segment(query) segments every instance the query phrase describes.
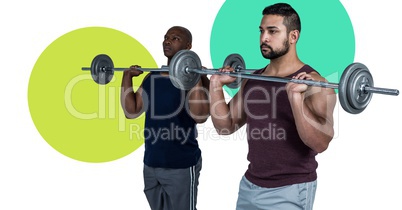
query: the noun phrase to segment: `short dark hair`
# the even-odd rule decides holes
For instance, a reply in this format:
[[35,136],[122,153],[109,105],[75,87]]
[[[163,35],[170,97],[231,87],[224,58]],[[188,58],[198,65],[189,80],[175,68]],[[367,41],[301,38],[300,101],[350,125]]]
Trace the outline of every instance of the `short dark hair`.
[[188,40],[189,43],[192,44],[192,35],[190,31],[186,28],[182,26],[174,26],[170,28],[176,28],[182,31]]
[[265,7],[262,13],[262,15],[278,15],[284,17],[283,23],[286,27],[288,33],[293,30],[297,30],[301,33],[301,23],[300,18],[298,14],[292,7],[292,6],[286,3],[278,3]]

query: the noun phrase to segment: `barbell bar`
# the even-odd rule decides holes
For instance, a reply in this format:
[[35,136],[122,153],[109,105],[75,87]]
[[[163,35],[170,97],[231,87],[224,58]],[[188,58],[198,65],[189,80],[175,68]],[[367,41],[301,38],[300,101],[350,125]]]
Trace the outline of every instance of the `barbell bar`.
[[[82,67],[81,70],[86,71],[88,70],[91,71],[91,74],[94,81],[99,84],[105,84],[109,83],[112,79],[114,75],[114,71],[123,71],[128,68],[115,68],[112,60],[108,55],[104,54],[100,54],[96,56],[95,56],[93,60],[92,59],[91,67]],[[169,72],[169,68],[167,66],[163,66],[160,68],[138,68],[138,70],[145,71],[165,72]]]
[[[115,71],[123,71],[128,68],[118,68],[114,67],[114,64],[112,60],[109,55],[104,54],[100,54],[95,56],[91,63],[91,67],[82,67],[81,70],[84,71],[91,71],[92,79],[97,83],[103,85],[108,84],[112,80]],[[229,65],[236,69],[239,72],[245,72],[248,70],[242,70],[242,68],[238,68],[242,63],[244,66],[244,61],[242,57],[237,54],[230,54],[225,60],[223,65],[225,66]],[[161,68],[136,68],[139,70],[146,72],[169,72],[170,70],[169,66],[163,65],[162,64]],[[192,88],[197,83],[199,79],[195,75],[191,75],[192,77],[191,81],[187,80],[185,87],[180,87],[187,90]],[[242,78],[240,78],[233,83],[226,85],[230,88],[235,88],[239,87]],[[198,58],[197,68],[202,68],[201,63],[197,55],[192,55],[192,58]],[[176,57],[179,58],[182,54],[177,54]],[[220,69],[215,69],[216,72]]]
[[[139,70],[149,72],[153,71],[158,72],[169,72],[168,66],[164,65],[160,68],[136,68]],[[101,69],[103,71],[123,71],[127,69],[128,68],[111,68],[103,66]],[[92,69],[89,67],[82,67],[82,70],[87,71]]]
[[[229,66],[236,70],[233,72],[221,72],[216,69],[203,69],[201,63],[200,59],[196,53],[190,50],[181,50],[174,55],[169,66],[163,66],[159,69],[143,68],[138,70],[149,71],[158,71],[169,72],[169,76],[172,83],[175,87],[184,90],[188,90],[195,86],[199,80],[201,75],[215,74],[224,75],[228,75],[237,78],[234,82],[227,86],[231,88],[236,88],[240,86],[243,79],[253,79],[271,82],[289,83],[290,82],[327,88],[338,89],[340,104],[344,110],[352,114],[357,114],[362,112],[370,102],[373,93],[396,96],[399,95],[399,90],[395,89],[382,88],[374,87],[373,77],[366,66],[361,63],[353,63],[346,67],[340,79],[339,84],[334,83],[310,80],[305,80],[250,74],[244,74],[248,71],[252,72],[257,70],[246,69],[245,62],[241,55],[237,54],[231,54],[226,57],[223,66]],[[83,67],[82,70],[90,70],[94,81],[100,84],[107,84],[112,79],[114,71],[122,71],[126,68],[114,68],[113,63],[109,56],[102,54],[95,57],[92,62],[90,67]]]
[[[304,80],[288,78],[268,76],[252,74],[245,74],[238,70],[239,69],[245,68],[245,63],[243,58],[238,54],[229,55],[224,62],[224,66],[230,66],[235,69],[238,69],[234,72],[220,72],[215,69],[200,69],[201,64],[198,55],[192,51],[187,50],[178,52],[177,55],[172,58],[169,68],[169,74],[172,80],[172,82],[177,88],[186,89],[192,87],[190,82],[193,78],[197,78],[202,74],[212,74],[227,75],[238,78],[234,83],[236,87],[240,86],[242,79],[253,79],[271,82],[289,83],[290,82],[327,88],[338,89],[340,103],[343,109],[349,113],[354,114],[361,113],[367,107],[371,100],[373,93],[396,96],[399,95],[399,90],[393,89],[374,87],[374,83],[373,78],[367,67],[363,64],[358,62],[348,65],[341,76],[339,84],[334,83],[310,80]],[[247,71],[256,71],[248,69]]]

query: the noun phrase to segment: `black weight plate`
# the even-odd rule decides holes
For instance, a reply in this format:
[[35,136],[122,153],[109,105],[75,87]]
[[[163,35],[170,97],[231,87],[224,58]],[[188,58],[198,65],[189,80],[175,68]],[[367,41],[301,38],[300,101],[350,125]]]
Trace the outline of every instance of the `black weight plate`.
[[366,69],[359,69],[356,71],[350,76],[349,81],[351,82],[348,87],[349,88],[347,96],[349,101],[354,109],[360,110],[362,111],[366,108],[370,101],[372,97],[372,93],[367,92],[363,91],[365,86],[373,87],[373,80],[372,76],[368,70]]
[[103,85],[108,83],[112,80],[114,73],[113,69],[114,65],[111,58],[108,55],[104,54],[103,54],[96,55],[91,64],[91,74],[93,79],[96,83],[101,84]]
[[366,92],[364,90],[364,86],[374,87],[374,82],[372,76],[366,66],[360,63],[352,63],[346,68],[341,77],[339,84],[339,97],[340,103],[343,109],[349,113],[354,114],[358,114],[365,110],[369,103],[372,97],[372,93]]
[[175,54],[170,62],[169,69],[169,73],[170,79],[173,85],[177,88],[183,90],[189,90],[195,86],[199,81],[201,75],[197,73],[193,72],[189,72],[188,69],[197,69],[201,70],[202,68],[201,60],[196,53],[190,50],[181,50]]
[[[244,60],[240,54],[239,54],[233,53],[235,54],[230,54],[230,55],[226,57],[225,61],[224,59],[223,67],[228,66],[232,67],[235,71],[235,72],[240,71],[243,69],[247,69],[246,68]],[[242,78],[241,77],[237,77],[235,81],[227,85],[226,86],[232,89],[235,89],[241,86],[242,80]]]

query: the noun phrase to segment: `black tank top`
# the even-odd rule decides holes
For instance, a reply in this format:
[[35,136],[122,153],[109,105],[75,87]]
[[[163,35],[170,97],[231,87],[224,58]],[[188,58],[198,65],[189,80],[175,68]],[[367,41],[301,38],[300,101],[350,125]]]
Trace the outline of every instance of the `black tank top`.
[[145,145],[144,164],[151,167],[174,168],[187,168],[197,164],[201,154],[196,137],[197,137],[196,123],[189,114],[188,106],[186,104],[188,91],[180,90],[173,86],[168,76],[162,76],[157,72],[153,72],[144,79],[143,86],[143,104],[146,116],[144,130]]

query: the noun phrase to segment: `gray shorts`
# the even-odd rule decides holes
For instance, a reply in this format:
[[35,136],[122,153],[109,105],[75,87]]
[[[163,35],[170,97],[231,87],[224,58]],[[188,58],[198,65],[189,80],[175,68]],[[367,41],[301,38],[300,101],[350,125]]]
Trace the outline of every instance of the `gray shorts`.
[[155,168],[144,165],[144,192],[152,210],[196,210],[197,196],[197,192],[199,181],[200,172],[202,167],[202,161],[201,158],[196,165],[188,168],[182,169]]
[[243,176],[242,180],[241,180],[236,210],[305,210],[312,210],[315,197],[315,194],[317,185],[317,181],[310,182],[291,185],[275,188],[265,188],[255,185],[248,180]]

